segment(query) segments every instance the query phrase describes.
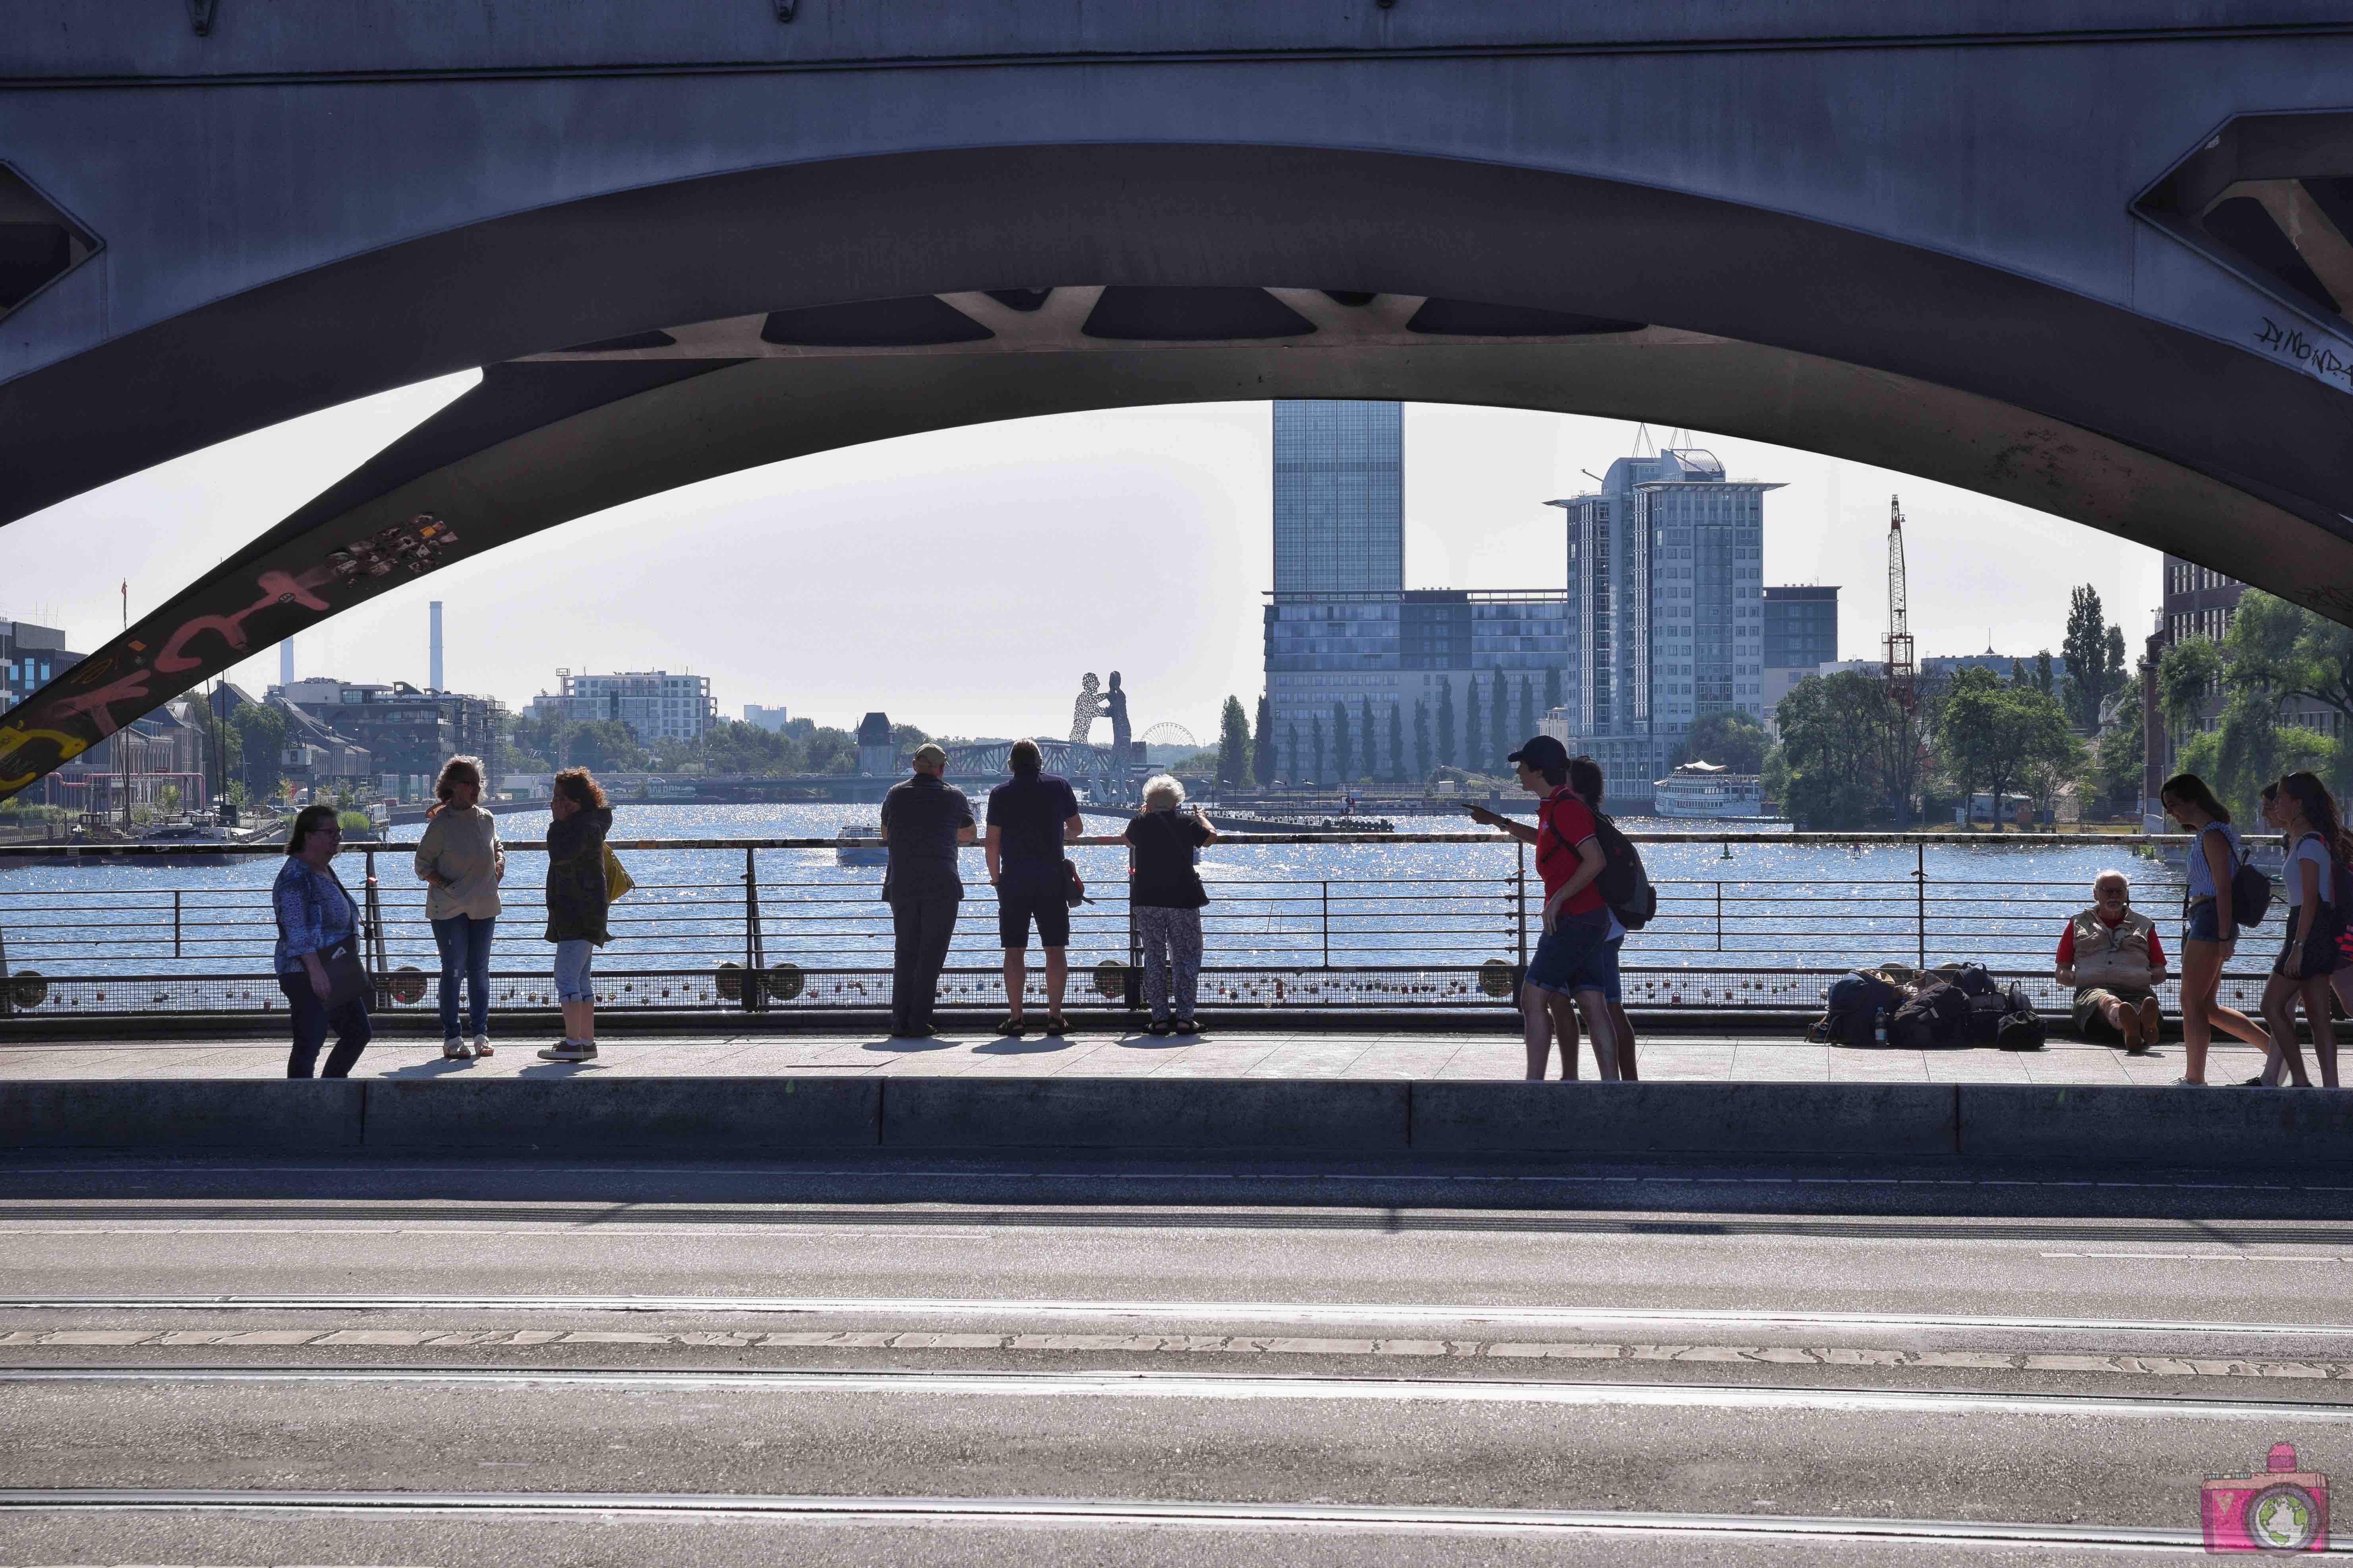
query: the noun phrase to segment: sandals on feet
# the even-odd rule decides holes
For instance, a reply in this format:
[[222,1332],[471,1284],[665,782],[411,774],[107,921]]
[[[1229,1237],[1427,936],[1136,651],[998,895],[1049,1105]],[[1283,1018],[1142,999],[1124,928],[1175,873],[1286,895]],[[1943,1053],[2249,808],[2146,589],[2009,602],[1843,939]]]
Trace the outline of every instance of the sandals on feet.
[[1167,1020],[1154,1020],[1147,1025],[1145,1032],[1155,1037],[1166,1037],[1173,1032],[1173,1025]]
[[1024,1019],[1009,1016],[996,1026],[995,1033],[1000,1037],[1018,1037],[1023,1034],[1026,1026]]
[[1199,1033],[1199,1026],[1197,1020],[1189,1016],[1176,1019],[1173,1026],[1174,1031],[1178,1034],[1191,1035]]
[[1062,1016],[1058,1013],[1049,1013],[1044,1026],[1044,1034],[1058,1037],[1066,1034],[1068,1026]]

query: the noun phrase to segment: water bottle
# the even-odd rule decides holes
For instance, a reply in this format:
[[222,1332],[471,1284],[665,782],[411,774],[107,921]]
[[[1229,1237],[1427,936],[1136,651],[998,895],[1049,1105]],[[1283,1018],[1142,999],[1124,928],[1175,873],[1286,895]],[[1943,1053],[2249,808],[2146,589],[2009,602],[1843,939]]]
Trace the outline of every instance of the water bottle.
[[1873,1041],[1876,1046],[1883,1047],[1887,1044],[1886,1012],[1884,1007],[1874,1009],[1873,1023]]

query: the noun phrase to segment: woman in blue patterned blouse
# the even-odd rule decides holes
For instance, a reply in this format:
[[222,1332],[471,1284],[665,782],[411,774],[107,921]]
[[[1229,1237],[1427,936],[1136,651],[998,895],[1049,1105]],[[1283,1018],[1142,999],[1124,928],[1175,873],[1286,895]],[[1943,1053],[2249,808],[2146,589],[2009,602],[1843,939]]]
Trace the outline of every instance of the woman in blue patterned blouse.
[[287,858],[273,885],[273,903],[280,934],[275,949],[275,969],[291,1010],[293,1040],[286,1076],[308,1079],[331,1027],[338,1038],[321,1076],[343,1079],[373,1037],[364,993],[331,1008],[332,985],[322,956],[339,942],[353,940],[357,923],[354,904],[330,867],[342,838],[335,807],[313,804],[297,814],[286,848]]

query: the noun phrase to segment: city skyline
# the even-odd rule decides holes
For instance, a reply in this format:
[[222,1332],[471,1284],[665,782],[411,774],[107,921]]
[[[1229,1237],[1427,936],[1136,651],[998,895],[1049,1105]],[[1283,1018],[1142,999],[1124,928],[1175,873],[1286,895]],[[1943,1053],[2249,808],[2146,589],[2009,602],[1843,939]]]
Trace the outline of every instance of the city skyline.
[[[761,700],[841,729],[877,706],[938,733],[1050,732],[1079,672],[1122,668],[1136,693],[1138,729],[1168,719],[1208,739],[1223,696],[1260,690],[1261,594],[1271,585],[1271,407],[1265,403],[1138,409],[1015,421],[874,444],[757,469],[632,503],[445,571],[308,633],[298,642],[298,676],[426,683],[428,600],[444,600],[448,685],[524,708],[556,672],[661,668],[709,677],[722,714]],[[1841,657],[1869,657],[1883,628],[1877,593],[1888,490],[1905,494],[1922,654],[2056,648],[2069,584],[2090,580],[2136,637],[2159,605],[2161,557],[2137,545],[1950,487],[1719,434],[1692,433],[1733,471],[1785,478],[1763,567],[1771,584],[1843,583]],[[115,583],[127,576],[133,616],[469,385],[469,374],[385,393],[195,453],[36,514],[0,534],[1,616],[63,626],[76,647],[98,646],[119,622]],[[1562,530],[1546,501],[1590,488],[1586,475],[1633,448],[1635,426],[1620,421],[1419,403],[1404,406],[1403,534],[1407,587],[1543,587],[1560,575]],[[847,581],[878,568],[870,543],[885,526],[913,539],[892,559],[955,563],[954,571],[893,574],[873,595],[807,593],[812,575]],[[228,677],[257,690],[277,681],[277,646],[259,647]],[[121,567],[100,590],[75,570],[95,548]],[[2058,569],[2027,577],[2013,567],[2025,549],[2041,549]],[[954,690],[934,672],[944,667],[980,674]]]

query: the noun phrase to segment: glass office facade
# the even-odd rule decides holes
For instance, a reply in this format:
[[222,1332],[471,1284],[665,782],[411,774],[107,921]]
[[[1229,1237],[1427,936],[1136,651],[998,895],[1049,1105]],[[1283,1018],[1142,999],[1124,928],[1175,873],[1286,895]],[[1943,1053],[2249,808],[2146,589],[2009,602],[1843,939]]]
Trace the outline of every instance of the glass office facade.
[[1273,404],[1273,588],[1277,592],[1398,592],[1403,586],[1401,405],[1393,402],[1291,401]]

